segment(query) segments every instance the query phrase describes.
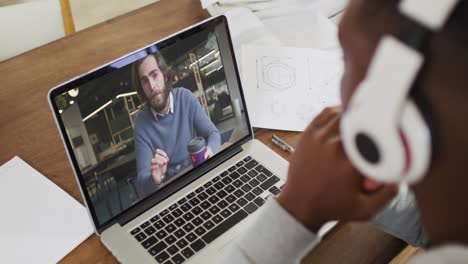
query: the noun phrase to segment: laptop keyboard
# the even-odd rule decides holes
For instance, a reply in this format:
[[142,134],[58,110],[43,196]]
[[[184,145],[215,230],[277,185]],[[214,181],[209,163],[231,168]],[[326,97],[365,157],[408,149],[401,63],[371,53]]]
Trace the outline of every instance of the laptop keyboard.
[[254,212],[265,203],[265,199],[271,195],[278,195],[282,187],[283,181],[250,156],[248,156],[195,190],[137,227],[130,231],[131,235],[160,263],[169,264],[179,264],[184,262],[235,225]]

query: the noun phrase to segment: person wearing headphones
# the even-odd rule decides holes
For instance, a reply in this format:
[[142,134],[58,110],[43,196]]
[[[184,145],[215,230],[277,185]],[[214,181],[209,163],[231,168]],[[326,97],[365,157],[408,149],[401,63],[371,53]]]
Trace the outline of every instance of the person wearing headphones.
[[281,194],[275,199],[269,199],[259,212],[260,216],[237,241],[225,257],[226,263],[296,263],[320,241],[316,233],[325,222],[333,220],[348,221],[369,220],[394,198],[400,184],[407,184],[414,193],[421,214],[422,224],[428,235],[429,251],[412,259],[409,263],[468,263],[468,197],[465,192],[468,188],[468,125],[467,118],[468,80],[465,75],[468,64],[468,0],[427,1],[417,0],[351,0],[339,28],[339,37],[344,53],[345,70],[341,86],[342,107],[328,108],[315,118],[304,132],[296,150],[291,158],[287,181]]

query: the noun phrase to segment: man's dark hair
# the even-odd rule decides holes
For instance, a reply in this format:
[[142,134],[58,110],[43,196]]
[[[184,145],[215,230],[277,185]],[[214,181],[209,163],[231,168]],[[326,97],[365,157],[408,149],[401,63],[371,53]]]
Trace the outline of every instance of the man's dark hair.
[[154,57],[156,61],[158,66],[162,73],[164,77],[165,85],[165,89],[171,90],[173,81],[175,76],[174,73],[167,64],[163,56],[159,53],[155,53],[147,56],[133,63],[132,68],[132,80],[133,86],[142,100],[142,101],[147,102],[147,98],[144,91],[140,81],[139,72],[139,68],[144,60],[150,56]]

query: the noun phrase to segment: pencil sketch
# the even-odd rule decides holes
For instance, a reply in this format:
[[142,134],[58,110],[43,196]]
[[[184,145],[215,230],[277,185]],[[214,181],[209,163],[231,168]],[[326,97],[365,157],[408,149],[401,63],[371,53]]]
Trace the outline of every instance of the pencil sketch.
[[295,60],[292,58],[286,58],[276,57],[264,56],[257,59],[257,79],[258,77],[257,87],[261,89],[275,91],[283,91],[287,90],[296,86],[296,73]]

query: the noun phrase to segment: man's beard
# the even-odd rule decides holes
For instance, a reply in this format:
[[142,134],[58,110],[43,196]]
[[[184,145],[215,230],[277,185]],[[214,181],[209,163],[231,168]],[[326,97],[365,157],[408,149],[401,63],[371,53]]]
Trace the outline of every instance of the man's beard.
[[163,96],[161,101],[157,101],[154,99],[149,99],[148,102],[152,109],[158,113],[159,113],[164,110],[168,103],[168,99],[170,94],[170,89],[167,87],[165,87],[163,92]]

